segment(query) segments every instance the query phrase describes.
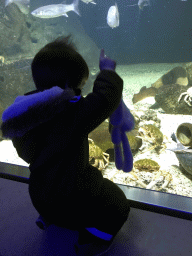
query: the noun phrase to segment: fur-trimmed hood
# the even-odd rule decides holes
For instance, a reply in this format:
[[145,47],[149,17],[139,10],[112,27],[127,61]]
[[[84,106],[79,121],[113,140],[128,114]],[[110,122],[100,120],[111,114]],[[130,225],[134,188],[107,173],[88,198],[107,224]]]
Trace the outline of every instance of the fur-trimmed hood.
[[71,89],[64,90],[57,86],[50,89],[42,91],[27,95],[17,97],[12,105],[7,108],[3,113],[2,118],[3,124],[2,122],[1,128],[3,135],[3,137],[11,139],[15,137],[20,137],[30,130],[36,127],[40,124],[52,119],[56,114],[63,111],[65,107],[67,101],[74,102],[78,101],[82,96],[75,96],[75,92]]

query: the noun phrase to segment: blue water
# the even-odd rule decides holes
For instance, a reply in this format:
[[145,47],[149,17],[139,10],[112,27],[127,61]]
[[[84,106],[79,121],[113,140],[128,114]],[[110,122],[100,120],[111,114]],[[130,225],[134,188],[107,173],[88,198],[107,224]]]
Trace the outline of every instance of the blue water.
[[[145,6],[140,12],[138,6],[128,7],[129,5],[138,4],[138,0],[95,0],[96,5],[90,3],[86,4],[80,0],[79,7],[81,15],[79,18],[87,34],[92,38],[99,48],[105,48],[110,56],[118,61],[119,64],[121,64],[155,62],[184,62],[191,61],[192,56],[192,52],[191,48],[192,44],[192,1],[170,0],[150,0],[150,6]],[[110,27],[102,29],[96,29],[99,27],[108,27],[106,20],[108,10],[115,2],[117,3],[120,17],[120,23],[119,27],[112,29]],[[39,0],[37,1],[31,1],[31,11],[43,5],[62,3],[60,0]],[[71,3],[72,1],[67,0],[67,4]]]

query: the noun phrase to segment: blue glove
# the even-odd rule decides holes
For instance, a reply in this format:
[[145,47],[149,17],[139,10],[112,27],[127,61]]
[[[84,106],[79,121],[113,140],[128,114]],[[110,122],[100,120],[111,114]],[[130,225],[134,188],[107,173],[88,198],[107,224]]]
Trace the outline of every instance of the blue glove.
[[114,145],[115,159],[115,163],[116,167],[118,170],[122,170],[125,172],[129,172],[132,170],[133,166],[133,158],[131,150],[128,139],[127,140],[126,132],[127,132],[131,131],[134,127],[135,124],[133,115],[132,115],[122,99],[121,99],[120,103],[116,110],[114,111],[110,117],[110,122],[112,126],[111,133],[111,139]]

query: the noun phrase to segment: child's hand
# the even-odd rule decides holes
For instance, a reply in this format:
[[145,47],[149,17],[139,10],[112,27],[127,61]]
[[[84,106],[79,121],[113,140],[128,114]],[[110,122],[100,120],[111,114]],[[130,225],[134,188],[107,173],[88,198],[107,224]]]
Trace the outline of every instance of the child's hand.
[[99,66],[100,70],[110,70],[115,71],[116,66],[116,62],[108,57],[106,55],[105,57],[104,50],[105,49],[101,49],[100,57],[100,61]]

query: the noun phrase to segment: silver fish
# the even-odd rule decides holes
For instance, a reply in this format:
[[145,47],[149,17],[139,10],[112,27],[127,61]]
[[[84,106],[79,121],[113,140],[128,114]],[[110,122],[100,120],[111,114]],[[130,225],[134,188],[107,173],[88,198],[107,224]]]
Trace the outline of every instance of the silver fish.
[[89,3],[96,4],[93,0],[80,0],[87,4]]
[[139,0],[138,4],[139,8],[139,9],[143,10],[144,6],[150,6],[150,0]]
[[150,6],[150,0],[139,0],[138,3],[139,4],[128,5],[128,7],[133,6],[139,5],[138,6],[141,11],[142,9],[143,11],[144,6]]
[[5,7],[12,3],[15,3],[18,7],[22,13],[27,14],[29,13],[30,1],[31,0],[5,0]]
[[192,149],[189,149],[189,148],[182,145],[176,137],[175,133],[174,136],[176,138],[177,146],[176,148],[167,148],[167,150],[173,151],[175,154],[181,165],[188,173],[192,174]]
[[119,13],[117,4],[115,2],[115,5],[110,7],[108,11],[107,20],[107,24],[113,29],[114,27],[118,27],[119,25]]
[[68,17],[67,12],[72,11],[73,11],[79,15],[80,16],[79,10],[78,8],[79,0],[74,0],[72,4],[54,4],[41,7],[37,9],[30,13],[33,15],[39,18],[49,19],[47,18],[53,18],[57,17],[64,16]]

